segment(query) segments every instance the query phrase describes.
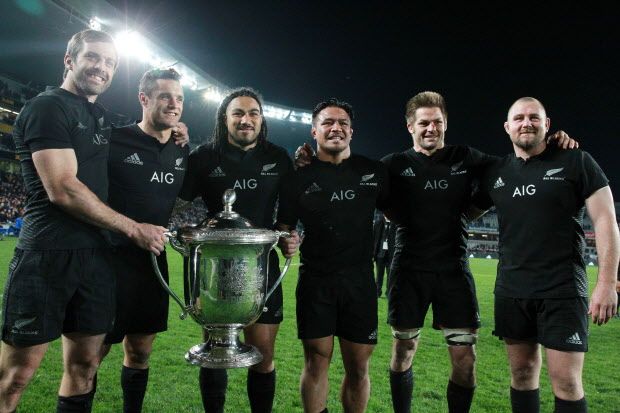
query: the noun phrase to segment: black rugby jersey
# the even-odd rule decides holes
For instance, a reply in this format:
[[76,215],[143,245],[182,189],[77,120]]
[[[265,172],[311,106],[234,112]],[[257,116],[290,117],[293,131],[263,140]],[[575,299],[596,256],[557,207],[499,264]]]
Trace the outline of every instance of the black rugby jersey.
[[475,202],[482,210],[495,204],[499,223],[499,263],[495,291],[497,295],[518,298],[565,298],[578,296],[587,297],[588,287],[583,254],[585,244],[582,226],[585,200],[597,190],[606,186],[609,182],[601,169],[589,154],[580,150],[564,150],[549,146],[540,155],[524,160],[512,154],[500,160],[488,170],[482,182],[484,193]]
[[304,227],[304,240],[300,247],[301,261],[311,272],[329,275],[352,268],[372,266],[373,248],[372,226],[375,208],[386,209],[389,190],[389,185],[386,168],[381,162],[357,155],[352,155],[339,164],[324,162],[315,157],[310,165],[298,169],[287,186],[287,195],[278,216],[278,221],[294,227],[299,218]]
[[257,227],[274,228],[276,202],[285,189],[282,184],[284,178],[293,172],[292,162],[285,149],[269,142],[261,142],[247,152],[230,144],[225,144],[221,152],[215,149],[209,144],[202,145],[194,150],[189,156],[189,169],[179,197],[185,200],[191,201],[198,196],[201,196],[206,206],[210,217],[223,210],[222,195],[226,189],[234,189],[236,193],[236,201],[233,206],[233,210],[249,220]]
[[467,260],[466,256],[467,244],[466,218],[464,214],[471,202],[473,188],[478,182],[483,170],[497,158],[467,146],[446,145],[430,156],[417,152],[413,148],[403,152],[386,156],[382,161],[387,165],[390,178],[390,203],[394,218],[397,223],[396,250],[409,260],[413,268],[424,269],[454,268],[463,265]]
[[17,247],[23,249],[33,249],[46,250],[90,248],[108,246],[101,230],[72,216],[57,206],[51,203],[32,160],[32,152],[48,149],[74,149],[78,165],[77,178],[103,201],[107,201],[108,187],[107,165],[109,146],[110,128],[105,109],[97,103],[90,103],[87,99],[60,88],[55,88],[40,94],[25,104],[16,121],[13,133],[16,147],[16,152],[20,159],[27,196],[23,224]]
[[[176,145],[172,136],[164,145],[153,137],[143,132],[136,123],[122,128],[116,128],[112,130],[109,165],[109,178],[110,182],[109,199],[110,207],[122,214],[137,221],[163,226],[167,226],[173,208],[187,169],[189,148]],[[123,235],[114,233],[112,237],[114,245],[134,244]]]

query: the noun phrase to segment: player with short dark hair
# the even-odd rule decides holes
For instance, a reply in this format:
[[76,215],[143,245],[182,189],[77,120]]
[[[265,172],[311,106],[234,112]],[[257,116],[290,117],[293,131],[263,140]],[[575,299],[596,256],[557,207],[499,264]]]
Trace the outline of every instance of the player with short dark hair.
[[417,349],[425,317],[431,303],[433,310],[433,328],[442,330],[447,344],[453,369],[447,387],[449,412],[468,412],[471,406],[475,385],[475,345],[480,321],[474,282],[466,255],[467,244],[466,221],[474,184],[484,168],[493,161],[492,157],[468,146],[444,144],[447,127],[447,114],[445,101],[439,93],[427,91],[417,94],[407,102],[405,118],[414,146],[405,152],[390,155],[382,159],[388,167],[391,183],[391,212],[397,225],[396,243],[388,287],[388,318],[394,338],[390,372],[390,380],[394,412],[410,412],[414,382],[412,361]]
[[26,103],[16,121],[14,135],[28,197],[23,227],[9,270],[3,307],[2,346],[0,353],[0,412],[14,411],[23,392],[41,362],[49,343],[62,335],[64,363],[64,373],[60,385],[57,412],[90,411],[96,386],[96,375],[101,347],[105,333],[111,329],[114,318],[114,274],[109,265],[109,245],[101,228],[122,233],[140,247],[158,254],[163,251],[165,228],[148,224],[141,224],[114,211],[105,204],[108,193],[107,167],[110,135],[110,125],[104,108],[96,103],[97,97],[109,87],[118,64],[118,56],[111,37],[103,32],[89,30],[73,35],[64,58],[65,75],[61,87],[44,92]]
[[[183,109],[184,94],[179,75],[174,69],[151,69],[144,74],[140,83],[138,96],[142,109],[142,119],[139,123],[112,130],[109,163],[109,205],[117,211],[135,220],[162,226],[167,225],[187,168],[188,148],[177,145],[173,136],[179,124]],[[167,293],[160,285],[153,270],[150,254],[135,247],[128,238],[119,234],[113,234],[112,243],[115,248],[111,261],[117,275],[116,296],[116,316],[113,330],[106,335],[103,356],[107,355],[112,344],[123,342],[124,358],[121,373],[124,412],[141,412],[149,375],[149,360],[156,334],[167,330],[169,298]],[[163,277],[168,280],[166,255],[164,250],[157,258]]]
[[296,292],[298,337],[302,340],[305,359],[301,380],[301,394],[305,412],[327,412],[328,372],[334,345],[334,336],[338,336],[345,372],[341,390],[341,400],[345,411],[364,411],[368,401],[370,386],[368,371],[370,357],[377,341],[377,299],[372,260],[373,240],[372,227],[375,208],[385,208],[388,192],[388,184],[385,166],[379,162],[351,153],[350,144],[352,133],[353,110],[348,103],[332,99],[317,105],[313,113],[312,134],[317,143],[317,156],[309,161],[308,165],[297,170],[290,183],[277,220],[283,228],[294,228],[299,218],[304,227],[305,235],[301,250],[301,264]]
[[[486,172],[482,181],[483,195],[475,203],[481,210],[495,204],[499,222],[499,247],[500,257],[495,289],[495,328],[493,333],[505,341],[511,369],[511,395],[512,411],[516,413],[535,413],[539,411],[539,377],[542,364],[540,346],[545,348],[547,365],[555,399],[555,412],[587,412],[587,407],[582,381],[584,354],[588,349],[588,313],[594,323],[600,325],[609,321],[618,308],[615,287],[620,255],[620,242],[615,217],[613,198],[604,173],[588,153],[580,150],[563,151],[547,144],[545,137],[551,123],[543,106],[536,98],[519,98],[510,108],[504,127],[513,144],[514,152],[498,161]],[[588,306],[588,283],[583,254],[585,239],[581,223],[586,208],[594,225],[599,265],[598,279]]]
[[[208,215],[213,216],[223,209],[222,196],[225,190],[231,188],[236,192],[235,211],[252,222],[256,227],[274,228],[276,204],[286,189],[283,183],[285,178],[293,172],[292,161],[285,150],[267,140],[267,123],[264,117],[262,99],[254,89],[245,87],[231,91],[223,100],[216,113],[216,123],[211,141],[198,147],[190,154],[188,172],[178,200],[178,206],[186,205],[200,195],[208,210]],[[263,360],[248,369],[247,388],[252,413],[271,412],[275,393],[276,373],[273,359],[275,340],[283,315],[282,289],[279,285],[264,305],[268,310],[261,315],[257,322],[243,329],[245,342],[257,347],[263,356]],[[215,369],[201,368],[199,377],[202,398],[205,412],[223,412],[227,385],[227,374],[225,369]],[[269,289],[279,276],[278,256],[275,250],[269,254]],[[295,253],[299,239],[293,230],[293,238],[279,242],[284,256],[289,257]]]

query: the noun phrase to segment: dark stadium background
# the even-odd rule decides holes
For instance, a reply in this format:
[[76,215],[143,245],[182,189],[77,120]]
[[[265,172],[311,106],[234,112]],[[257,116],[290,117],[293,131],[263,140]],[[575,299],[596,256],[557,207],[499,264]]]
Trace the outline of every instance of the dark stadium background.
[[[0,73],[8,73],[23,81],[42,85],[59,83],[62,70],[61,62],[67,39],[84,25],[58,6],[79,3],[82,10],[92,10],[93,15],[112,4],[127,26],[159,40],[169,49],[173,49],[214,78],[230,86],[252,85],[269,101],[288,106],[309,109],[320,100],[334,95],[353,104],[357,112],[353,145],[354,150],[375,158],[410,147],[411,142],[404,125],[403,108],[408,98],[421,90],[435,90],[446,96],[449,114],[448,143],[467,143],[493,154],[507,153],[512,149],[502,127],[508,105],[521,95],[535,96],[546,105],[554,129],[561,128],[580,141],[583,148],[592,153],[611,179],[614,192],[618,194],[620,173],[616,160],[620,145],[617,133],[620,116],[616,99],[619,89],[617,54],[619,13],[595,4],[549,6],[538,3],[463,2],[461,6],[447,6],[445,2],[377,2],[323,1],[301,2],[269,1],[129,1],[9,0],[2,2]],[[136,82],[144,67],[130,60],[124,60],[109,91],[99,100],[117,112],[138,116]],[[193,144],[210,135],[215,104],[197,98],[189,100],[184,116],[191,129]],[[291,150],[309,136],[309,125],[270,121],[272,139]]]

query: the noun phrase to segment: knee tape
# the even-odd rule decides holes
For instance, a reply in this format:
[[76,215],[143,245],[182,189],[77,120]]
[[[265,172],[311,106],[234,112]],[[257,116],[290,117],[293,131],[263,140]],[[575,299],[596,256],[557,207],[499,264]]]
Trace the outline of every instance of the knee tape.
[[466,329],[442,329],[447,344],[451,346],[472,346],[476,344],[478,337],[478,335]]
[[399,331],[393,328],[392,329],[392,336],[397,339],[402,340],[408,340],[415,339],[419,338],[419,337],[421,333],[421,329],[419,328],[407,331]]

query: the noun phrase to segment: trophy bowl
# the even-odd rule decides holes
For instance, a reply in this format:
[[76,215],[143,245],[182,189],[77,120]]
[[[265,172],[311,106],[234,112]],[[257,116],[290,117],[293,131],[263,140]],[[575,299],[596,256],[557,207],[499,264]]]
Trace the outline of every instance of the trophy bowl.
[[290,259],[287,259],[279,277],[268,291],[269,255],[280,237],[289,233],[257,228],[231,209],[236,197],[234,190],[229,189],[223,195],[224,211],[196,226],[180,228],[176,233],[170,233],[170,245],[184,256],[188,265],[184,265],[184,303],[165,281],[152,254],[152,262],[157,276],[163,287],[182,309],[181,319],[187,318],[188,313],[208,334],[209,338],[206,342],[193,346],[184,356],[189,363],[209,368],[230,368],[247,367],[260,362],[263,357],[255,347],[241,342],[239,335],[243,328],[255,322],[265,309],[265,303],[282,280],[290,265]]

